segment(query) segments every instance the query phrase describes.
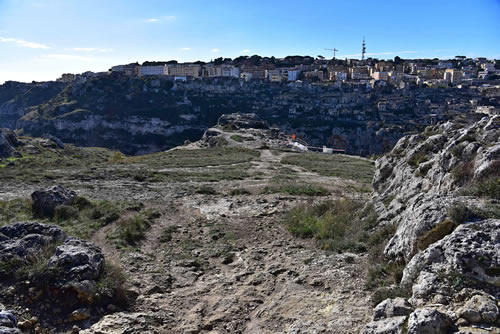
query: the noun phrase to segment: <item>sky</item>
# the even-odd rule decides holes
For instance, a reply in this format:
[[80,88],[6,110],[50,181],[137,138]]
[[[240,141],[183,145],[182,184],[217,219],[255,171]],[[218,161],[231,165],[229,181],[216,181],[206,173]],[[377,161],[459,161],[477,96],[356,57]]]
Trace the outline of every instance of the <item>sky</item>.
[[362,38],[365,37],[368,57],[387,59],[397,56],[404,58],[452,58],[456,56],[500,58],[500,0],[422,0],[416,1],[394,0],[387,1],[355,0],[252,0],[141,0],[0,0],[0,83],[9,80],[31,82],[57,79],[62,73],[81,73],[85,71],[105,71],[113,65],[150,60],[207,61],[220,57],[234,58],[243,55],[254,55],[282,57],[289,55],[334,56],[327,48],[338,48],[337,58],[360,58]]

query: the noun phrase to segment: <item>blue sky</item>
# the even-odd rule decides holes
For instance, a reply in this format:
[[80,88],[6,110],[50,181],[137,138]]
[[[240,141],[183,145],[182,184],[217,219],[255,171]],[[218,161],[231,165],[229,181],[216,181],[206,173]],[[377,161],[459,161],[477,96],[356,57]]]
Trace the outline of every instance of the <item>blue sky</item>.
[[363,35],[366,39],[368,56],[380,58],[392,58],[397,55],[403,58],[418,58],[431,57],[448,58],[458,55],[500,58],[500,0],[422,0],[418,1],[324,0],[307,1],[261,0],[246,1],[238,0],[144,0],[140,1],[96,0],[0,0],[0,83],[9,80],[25,81],[54,79],[66,72],[79,73],[87,70],[102,71],[115,64],[152,60],[206,61],[219,57],[236,57],[243,54],[282,57],[288,55],[333,56],[323,48],[339,48],[338,57],[359,57]]

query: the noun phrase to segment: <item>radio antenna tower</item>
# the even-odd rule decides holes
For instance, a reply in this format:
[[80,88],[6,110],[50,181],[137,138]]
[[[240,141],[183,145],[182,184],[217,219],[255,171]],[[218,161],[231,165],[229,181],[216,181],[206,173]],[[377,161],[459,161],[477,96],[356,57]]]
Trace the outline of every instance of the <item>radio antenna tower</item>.
[[364,61],[365,59],[366,48],[365,37],[363,37],[362,50],[362,59],[360,60]]

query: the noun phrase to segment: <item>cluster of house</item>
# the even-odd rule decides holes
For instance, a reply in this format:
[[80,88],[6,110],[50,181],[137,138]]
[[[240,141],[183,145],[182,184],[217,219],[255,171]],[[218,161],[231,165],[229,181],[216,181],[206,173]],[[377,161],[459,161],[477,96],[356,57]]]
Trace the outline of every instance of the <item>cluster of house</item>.
[[[258,65],[243,65],[204,63],[161,63],[147,62],[142,65],[137,63],[113,66],[108,73],[121,73],[132,76],[169,76],[177,80],[185,81],[191,78],[202,78],[225,77],[240,78],[246,81],[255,79],[268,80],[272,82],[292,82],[301,80],[338,82],[336,83],[353,82],[383,86],[388,84],[403,88],[411,84],[433,86],[462,85],[472,85],[476,82],[492,75],[500,75],[500,70],[495,68],[495,62],[484,58],[476,58],[466,66],[458,66],[450,61],[426,62],[422,60],[388,61],[361,61],[354,59],[347,59],[343,61],[327,61],[304,65],[296,65],[292,67],[277,67],[272,64]],[[64,74],[61,81],[71,81],[75,77],[70,74]]]

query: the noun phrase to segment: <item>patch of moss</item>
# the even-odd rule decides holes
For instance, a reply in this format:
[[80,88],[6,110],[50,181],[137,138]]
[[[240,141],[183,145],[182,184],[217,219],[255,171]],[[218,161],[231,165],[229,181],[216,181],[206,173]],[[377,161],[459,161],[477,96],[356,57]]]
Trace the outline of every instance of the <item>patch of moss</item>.
[[417,250],[425,250],[430,245],[440,240],[451,233],[456,228],[457,224],[451,220],[446,220],[437,224],[434,228],[418,238],[417,239]]

